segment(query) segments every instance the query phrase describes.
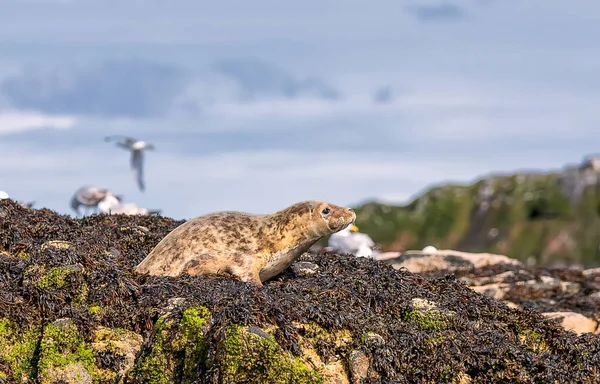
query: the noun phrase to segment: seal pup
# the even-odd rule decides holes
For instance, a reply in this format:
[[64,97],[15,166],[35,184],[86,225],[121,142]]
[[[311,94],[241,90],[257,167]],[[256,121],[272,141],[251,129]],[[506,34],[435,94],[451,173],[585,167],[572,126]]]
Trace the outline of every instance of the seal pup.
[[121,137],[121,141],[116,143],[117,146],[131,151],[131,162],[130,160],[131,167],[134,171],[137,183],[139,188],[142,192],[145,190],[145,186],[143,178],[143,150],[154,150],[155,148],[153,145],[144,141],[135,139],[130,137],[118,136],[113,135],[105,137],[105,141],[111,141],[116,138]]
[[322,237],[335,233],[354,223],[356,215],[352,209],[339,206],[319,200],[309,200],[296,203],[286,208],[270,214],[254,214],[239,212],[217,212],[197,217],[182,224],[166,235],[134,270],[139,274],[175,276],[185,272],[191,275],[228,275],[260,287],[262,283],[279,274]]

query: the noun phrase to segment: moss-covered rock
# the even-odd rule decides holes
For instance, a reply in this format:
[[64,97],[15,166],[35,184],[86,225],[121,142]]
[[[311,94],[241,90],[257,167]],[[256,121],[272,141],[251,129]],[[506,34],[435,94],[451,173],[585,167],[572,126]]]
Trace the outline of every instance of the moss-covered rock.
[[18,324],[6,318],[0,318],[0,359],[5,363],[0,368],[0,378],[17,382],[25,382],[31,378],[34,367],[33,364],[34,355],[38,344],[41,332],[41,328],[37,326],[25,326]]
[[96,366],[97,366],[103,381],[114,383],[123,383],[128,373],[135,365],[136,358],[140,351],[143,343],[143,336],[121,328],[112,329],[104,327],[99,327],[95,330],[91,348],[94,353]]
[[95,362],[93,349],[84,341],[72,319],[59,319],[45,326],[39,348],[39,359],[37,363],[37,373],[41,383],[52,383],[58,381],[62,381],[68,383],[91,383],[93,378],[99,375]]
[[154,334],[152,338],[152,347],[146,354],[142,355],[138,364],[131,372],[131,378],[134,382],[163,384],[176,382],[187,383],[194,382],[198,370],[205,365],[206,354],[205,327],[210,316],[208,309],[202,306],[194,306],[184,310],[180,319],[175,318],[173,312],[167,312],[159,318],[154,327]]
[[[361,382],[429,383],[554,382],[594,383],[600,381],[596,367],[600,365],[600,335],[568,333],[556,320],[547,319],[529,307],[549,312],[579,310],[591,319],[600,307],[593,295],[598,293],[596,276],[567,270],[541,274],[521,264],[509,266],[512,273],[505,273],[506,264],[456,269],[452,275],[440,270],[417,274],[376,261],[344,255],[309,252],[298,260],[313,267],[311,273],[296,275],[289,270],[260,288],[231,278],[181,275],[177,277],[137,275],[133,271],[159,241],[182,222],[160,217],[113,215],[96,215],[75,219],[46,210],[29,210],[9,201],[0,201],[0,248],[7,254],[0,254],[0,307],[4,321],[0,322],[0,375],[5,381],[105,383],[243,383],[290,382],[356,383]],[[516,309],[471,290],[461,279],[473,279],[475,275],[508,284],[518,279],[535,280],[546,288],[518,290],[516,284],[506,291],[506,298],[520,306]],[[58,238],[73,245],[65,248],[41,245]],[[12,256],[19,252],[27,252],[26,259]],[[579,287],[573,290],[564,280]]]
[[227,328],[211,362],[220,372],[222,383],[232,383],[249,382],[253,383],[264,382],[277,384],[306,383],[322,383],[323,379],[320,373],[310,368],[302,359],[295,357],[290,353],[282,350],[273,337],[260,329],[255,327],[243,327],[236,324]]

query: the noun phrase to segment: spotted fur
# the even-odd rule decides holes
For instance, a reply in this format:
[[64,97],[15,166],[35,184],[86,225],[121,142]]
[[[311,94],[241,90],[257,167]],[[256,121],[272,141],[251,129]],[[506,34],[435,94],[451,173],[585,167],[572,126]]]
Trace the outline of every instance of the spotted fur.
[[226,275],[261,286],[263,282],[279,274],[320,238],[339,231],[353,223],[357,217],[351,209],[316,200],[310,200],[297,203],[282,210],[269,214],[253,214],[238,212],[219,212],[197,217],[181,225],[165,236],[136,268],[136,272],[144,274],[175,276],[185,272],[191,275],[211,274]]

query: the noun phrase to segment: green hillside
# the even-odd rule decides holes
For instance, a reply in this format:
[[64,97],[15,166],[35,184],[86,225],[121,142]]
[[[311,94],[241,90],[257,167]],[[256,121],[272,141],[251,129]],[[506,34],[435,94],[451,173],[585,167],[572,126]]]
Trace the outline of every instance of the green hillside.
[[483,178],[471,185],[448,185],[432,188],[406,206],[397,206],[372,202],[356,207],[357,224],[361,231],[370,235],[383,251],[398,251],[406,249],[420,249],[427,245],[433,245],[439,248],[451,248],[465,251],[499,253],[523,260],[533,256],[542,266],[558,261],[583,263],[586,267],[600,265],[600,184],[598,172],[588,168],[571,167],[559,172],[545,173],[521,173]]

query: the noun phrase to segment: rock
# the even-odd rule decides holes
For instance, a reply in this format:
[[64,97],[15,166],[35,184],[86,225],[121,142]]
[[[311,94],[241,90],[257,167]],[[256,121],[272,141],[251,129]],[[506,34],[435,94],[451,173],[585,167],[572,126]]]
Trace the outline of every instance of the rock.
[[71,384],[84,383],[92,383],[92,377],[96,374],[98,370],[95,364],[93,351],[86,344],[72,320],[68,318],[63,318],[55,321],[44,328],[43,335],[41,340],[39,349],[38,372],[38,378],[42,384],[60,381]]
[[45,251],[48,247],[52,247],[60,249],[71,249],[73,248],[73,244],[67,241],[59,240],[50,240],[52,241],[48,241],[41,245],[40,250]]
[[91,375],[81,362],[69,362],[66,366],[59,368],[52,366],[47,369],[44,373],[46,378],[42,379],[41,383],[53,383],[58,382],[68,384],[92,384],[93,380]]
[[355,350],[350,353],[349,358],[349,363],[352,382],[354,384],[359,384],[363,380],[368,377],[368,373],[370,362],[368,358],[365,353],[359,350]]
[[385,339],[380,335],[376,333],[372,332],[366,332],[363,337],[363,341],[367,344],[378,346],[384,346],[385,344]]
[[561,324],[565,329],[574,331],[579,334],[589,332],[594,333],[598,326],[597,322],[582,315],[578,313],[572,312],[546,312],[542,314],[551,319],[555,319],[557,318],[562,319]]
[[595,292],[589,295],[589,297],[595,300],[600,300],[600,291],[596,291],[598,292]]
[[449,250],[438,250],[433,253],[427,254],[412,251],[403,253],[399,258],[388,260],[395,269],[405,268],[410,271],[416,273],[420,273],[435,270],[444,270],[449,272],[461,270],[467,270],[502,264],[517,266],[522,266],[522,263],[514,259],[509,258],[503,255],[499,255],[486,253],[472,253]]
[[291,268],[296,275],[299,276],[304,276],[311,275],[316,273],[318,268],[318,265],[308,262],[296,262],[291,265]]
[[110,367],[113,369],[102,369],[103,376],[108,380],[117,383],[123,383],[128,372],[134,367],[136,356],[140,352],[144,338],[140,335],[130,331],[122,329],[112,329],[104,327],[99,327],[94,334],[94,339],[90,346],[98,360],[108,359],[110,361],[119,361],[118,365]]
[[579,292],[580,288],[580,284],[571,282],[560,282],[561,290],[564,292],[573,294]]
[[517,304],[513,302],[508,301],[504,301],[504,302],[508,307],[516,309],[521,307]]
[[600,277],[600,267],[598,268],[587,269],[582,272],[582,273],[586,278],[591,279],[596,277]]
[[510,289],[510,284],[495,284],[490,284],[479,286],[473,286],[471,287],[474,291],[499,300],[503,300],[506,294]]

